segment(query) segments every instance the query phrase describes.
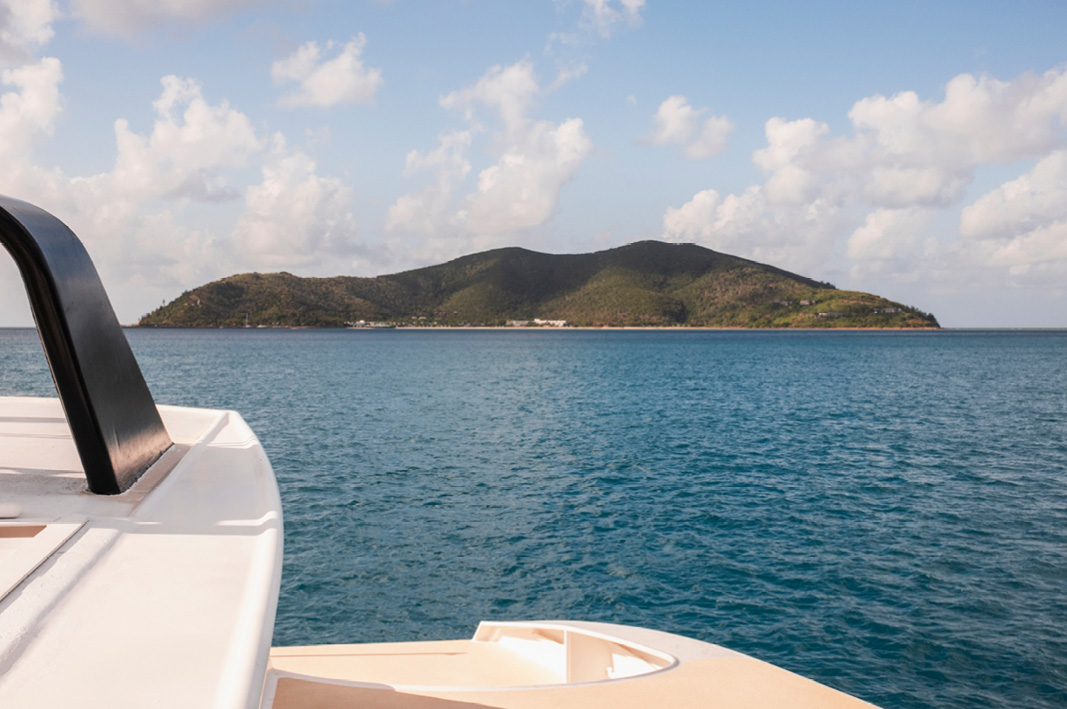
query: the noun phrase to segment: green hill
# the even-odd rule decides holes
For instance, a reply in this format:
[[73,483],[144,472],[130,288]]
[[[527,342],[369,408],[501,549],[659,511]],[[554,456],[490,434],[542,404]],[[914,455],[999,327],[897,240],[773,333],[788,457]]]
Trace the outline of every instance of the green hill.
[[274,326],[338,327],[361,320],[403,325],[505,325],[508,321],[565,320],[571,326],[679,326],[772,328],[875,327],[937,328],[934,316],[871,294],[847,291],[772,267],[693,245],[645,241],[591,254],[549,255],[518,248],[504,248],[462,257],[444,264],[375,278],[344,277],[302,278],[288,273],[236,275],[195,288],[140,319],[140,327],[221,327]]

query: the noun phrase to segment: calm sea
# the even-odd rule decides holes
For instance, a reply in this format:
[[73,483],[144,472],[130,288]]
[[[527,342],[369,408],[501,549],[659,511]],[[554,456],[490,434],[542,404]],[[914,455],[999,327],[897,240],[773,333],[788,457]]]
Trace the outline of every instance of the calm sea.
[[[479,619],[572,618],[634,624],[690,635],[743,651],[888,707],[1066,706],[1067,687],[1067,332],[832,333],[710,332],[246,331],[127,331],[151,388],[160,403],[238,409],[258,433],[277,471],[286,517],[286,558],[275,642],[281,644],[469,637]],[[51,381],[34,331],[0,331],[0,393],[52,395]]]

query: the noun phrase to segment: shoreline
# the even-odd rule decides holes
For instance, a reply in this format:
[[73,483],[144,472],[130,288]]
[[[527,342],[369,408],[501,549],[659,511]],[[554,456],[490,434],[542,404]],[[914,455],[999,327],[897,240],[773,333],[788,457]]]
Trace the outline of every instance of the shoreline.
[[490,331],[513,332],[588,332],[611,331],[619,332],[630,331],[647,332],[656,331],[691,332],[820,332],[843,331],[902,332],[937,332],[952,329],[940,327],[827,327],[805,328],[764,328],[717,326],[586,326],[540,327],[476,326],[406,326],[375,328],[330,327],[312,326],[200,327],[180,326],[143,326],[134,324],[120,326],[124,329],[154,330],[333,330],[374,331]]
[[[380,328],[390,330],[416,330],[423,331],[434,330],[457,331],[469,330],[490,331],[580,331],[584,332],[611,331],[741,332],[848,332],[935,332],[958,333],[962,332],[1037,333],[1067,333],[1067,326],[1040,327],[974,326],[928,328],[864,328],[842,327],[810,328],[766,328],[683,326],[605,327],[515,328],[486,326],[468,327],[442,326],[413,326],[411,327]],[[121,329],[138,330],[337,330],[357,330],[361,328],[296,326],[219,328],[215,327],[174,327],[142,326],[135,324],[120,324]],[[35,330],[35,325],[0,325],[0,331],[11,330]]]

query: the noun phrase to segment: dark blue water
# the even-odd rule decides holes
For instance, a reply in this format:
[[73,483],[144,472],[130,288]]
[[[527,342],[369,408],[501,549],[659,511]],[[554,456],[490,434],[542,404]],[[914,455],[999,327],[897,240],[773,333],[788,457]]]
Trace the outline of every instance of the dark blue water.
[[[275,642],[281,644],[468,637],[479,619],[573,618],[636,624],[690,635],[743,651],[888,707],[1066,706],[1067,698],[1067,333],[919,333],[328,331],[131,331],[127,332],[158,402],[238,409],[258,433],[276,468],[286,514],[286,560]],[[0,392],[51,395],[51,383],[33,331],[0,331]]]

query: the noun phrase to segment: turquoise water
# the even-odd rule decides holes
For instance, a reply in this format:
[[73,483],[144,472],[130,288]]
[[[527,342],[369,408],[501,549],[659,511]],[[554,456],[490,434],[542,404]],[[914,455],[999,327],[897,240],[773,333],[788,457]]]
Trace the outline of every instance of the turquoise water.
[[[278,474],[286,516],[286,558],[275,642],[283,644],[469,637],[479,619],[575,618],[650,626],[730,646],[888,707],[1066,706],[1067,698],[1067,333],[290,331],[127,331],[154,395],[162,403],[239,409],[261,438]],[[33,331],[0,331],[0,392],[52,395],[47,370]]]

